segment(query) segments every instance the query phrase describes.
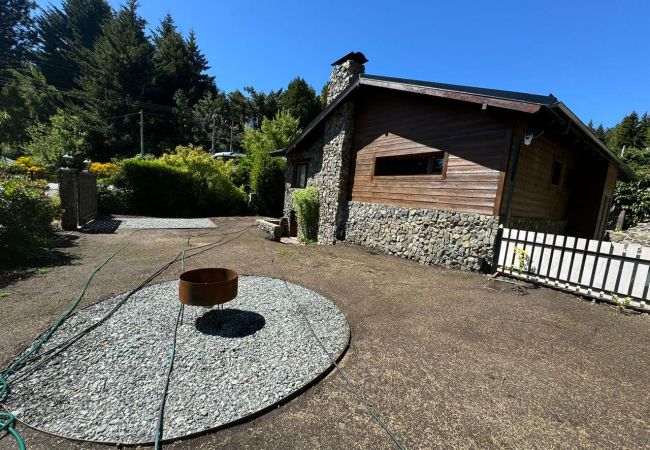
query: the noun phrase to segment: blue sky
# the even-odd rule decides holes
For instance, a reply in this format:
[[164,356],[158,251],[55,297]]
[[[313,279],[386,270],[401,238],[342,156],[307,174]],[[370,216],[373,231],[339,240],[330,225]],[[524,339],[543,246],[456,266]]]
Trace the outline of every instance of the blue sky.
[[[171,13],[182,32],[196,31],[201,48],[212,66],[210,70],[220,88],[229,91],[250,85],[265,91],[282,87],[299,74],[319,91],[328,78],[331,62],[350,51],[363,51],[368,58],[366,73],[545,94],[553,93],[586,122],[590,119],[611,126],[632,110],[650,111],[650,39],[649,35],[650,1],[565,0],[561,1],[420,1],[287,1],[141,0],[140,14],[154,27],[167,12]],[[112,7],[119,7],[120,1],[110,0]],[[39,0],[41,7],[51,2]]]

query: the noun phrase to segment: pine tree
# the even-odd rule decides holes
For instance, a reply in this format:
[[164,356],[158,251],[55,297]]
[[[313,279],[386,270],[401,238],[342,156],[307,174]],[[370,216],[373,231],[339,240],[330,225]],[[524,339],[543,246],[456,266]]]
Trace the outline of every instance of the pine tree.
[[602,123],[594,130],[594,134],[604,143],[607,144],[609,135],[609,130],[605,129]]
[[252,128],[259,129],[264,118],[271,119],[275,117],[279,109],[279,101],[282,95],[282,90],[271,91],[267,94],[261,91],[257,91],[252,87],[245,87],[244,89],[249,95],[248,103],[249,117],[249,124]]
[[17,68],[31,57],[32,48],[35,42],[35,34],[31,12],[36,6],[35,2],[28,0],[0,0],[0,73],[9,68]]
[[74,81],[80,74],[80,61],[92,47],[100,34],[102,24],[111,17],[111,9],[106,0],[65,0],[60,7],[50,6],[37,18],[37,27],[40,47],[37,56],[36,61],[49,82],[61,88],[68,89],[74,86]]
[[197,101],[208,93],[217,94],[217,90],[214,81],[214,77],[210,76],[205,73],[210,67],[205,57],[198,47],[198,43],[194,31],[190,31],[186,44],[187,50],[189,56],[191,68],[190,77],[190,85],[192,86],[188,94],[193,103]]
[[282,94],[280,98],[280,109],[287,112],[299,120],[300,127],[303,127],[318,115],[321,109],[321,104],[314,89],[308,85],[306,81],[300,77],[296,77],[289,84],[286,90]]
[[634,110],[632,113],[624,117],[611,131],[608,143],[609,147],[619,154],[623,147],[630,148],[640,148],[642,145],[642,134],[640,130],[640,122],[638,114]]
[[641,143],[639,148],[646,148],[650,147],[650,115],[646,112],[642,117],[639,124],[639,139]]
[[102,31],[94,46],[82,63],[82,75],[79,80],[80,88],[77,95],[84,100],[78,114],[89,127],[89,140],[93,147],[94,157],[104,161],[115,154],[132,154],[137,152],[139,139],[138,132],[138,118],[133,116],[117,117],[136,112],[143,106],[140,102],[147,99],[151,84],[151,62],[153,47],[145,35],[145,20],[137,14],[137,0],[129,0],[115,15],[104,24]]

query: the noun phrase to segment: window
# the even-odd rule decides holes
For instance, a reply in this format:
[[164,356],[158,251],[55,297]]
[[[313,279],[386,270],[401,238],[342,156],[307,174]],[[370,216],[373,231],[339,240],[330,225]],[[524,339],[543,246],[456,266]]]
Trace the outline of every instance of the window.
[[418,175],[442,175],[444,166],[444,152],[434,152],[436,153],[379,157],[375,159],[375,176],[395,176]]
[[308,163],[300,163],[295,166],[294,173],[294,178],[293,187],[298,188],[305,188],[307,184]]
[[554,186],[559,186],[561,178],[562,168],[562,162],[557,160],[554,160],[552,164],[551,173],[551,177],[550,184]]

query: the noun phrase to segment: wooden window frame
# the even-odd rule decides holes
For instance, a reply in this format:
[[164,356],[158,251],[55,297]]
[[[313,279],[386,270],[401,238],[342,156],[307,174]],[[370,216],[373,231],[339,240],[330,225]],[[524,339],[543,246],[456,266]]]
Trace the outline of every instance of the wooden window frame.
[[[448,161],[449,153],[441,150],[435,150],[430,152],[412,153],[400,155],[380,156],[376,156],[373,158],[372,173],[372,178],[390,178],[421,177],[425,177],[428,179],[439,179],[444,180],[446,177],[448,165]],[[394,158],[396,159],[401,157],[405,158],[411,158],[415,159],[425,157],[425,156],[430,157],[438,154],[442,155],[443,166],[440,173],[415,174],[407,175],[376,175],[377,160],[381,158],[389,159]],[[429,164],[432,164],[434,158],[430,159]]]
[[[292,184],[292,188],[301,189],[307,187],[308,176],[309,172],[309,168],[310,160],[302,160],[294,163],[293,165]],[[305,177],[305,186],[299,187],[298,184],[298,178],[299,170],[298,170],[300,166],[306,166]]]

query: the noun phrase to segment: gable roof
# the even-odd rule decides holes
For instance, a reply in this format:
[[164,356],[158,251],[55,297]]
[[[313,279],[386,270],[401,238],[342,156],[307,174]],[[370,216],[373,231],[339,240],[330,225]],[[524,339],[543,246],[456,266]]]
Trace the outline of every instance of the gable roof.
[[290,144],[286,148],[284,154],[289,153],[315,130],[319,124],[347,98],[362,86],[369,86],[412,93],[439,97],[480,104],[517,111],[529,114],[535,114],[542,110],[549,110],[566,123],[567,129],[572,128],[578,132],[590,146],[607,159],[614,161],[627,178],[633,179],[634,175],[632,170],[619,158],[567,107],[552,94],[542,95],[477,87],[432,82],[364,74],[361,74],[358,79],[353,82],[330,103],[324,109],[314,120],[308,124],[300,135]]

